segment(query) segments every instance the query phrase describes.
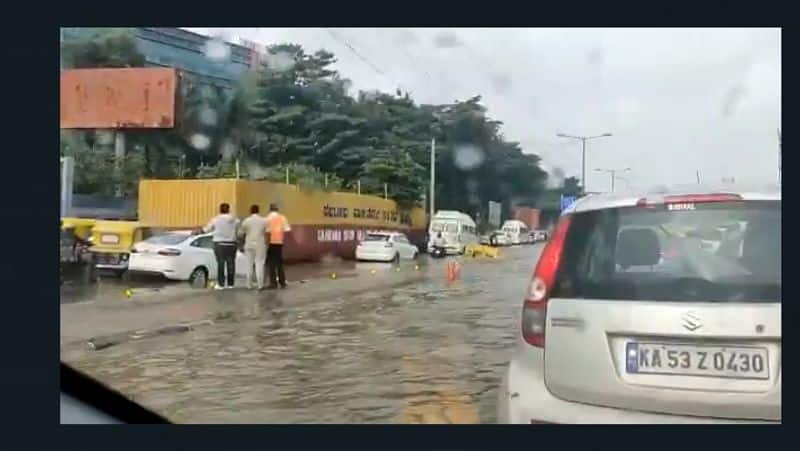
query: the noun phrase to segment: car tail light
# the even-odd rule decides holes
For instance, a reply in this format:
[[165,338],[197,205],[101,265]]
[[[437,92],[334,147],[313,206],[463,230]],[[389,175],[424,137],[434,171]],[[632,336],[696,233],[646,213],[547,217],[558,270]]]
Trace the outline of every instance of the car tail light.
[[393,243],[389,242],[385,243],[384,247],[388,248],[392,248],[393,247]]
[[167,256],[177,256],[181,255],[181,251],[177,249],[164,249],[158,251],[158,255]]
[[568,215],[561,218],[556,227],[550,240],[545,246],[534,271],[524,303],[522,315],[522,335],[526,342],[537,347],[544,347],[545,339],[546,313],[547,303],[554,285],[563,252],[566,235],[570,225],[572,216]]

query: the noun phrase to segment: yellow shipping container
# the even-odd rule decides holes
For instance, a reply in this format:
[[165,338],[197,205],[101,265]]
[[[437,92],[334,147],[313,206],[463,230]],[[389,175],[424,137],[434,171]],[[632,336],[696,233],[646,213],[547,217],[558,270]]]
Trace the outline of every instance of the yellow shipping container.
[[248,215],[250,206],[257,203],[265,214],[270,203],[277,203],[282,213],[287,216],[293,225],[352,225],[376,227],[425,229],[426,213],[420,208],[415,208],[408,212],[399,211],[394,201],[372,196],[360,195],[353,193],[301,190],[298,186],[271,182],[230,179],[188,179],[184,180],[142,180],[139,185],[139,220],[169,228],[192,228],[201,226],[218,213],[219,203],[228,202],[233,213],[242,218]]

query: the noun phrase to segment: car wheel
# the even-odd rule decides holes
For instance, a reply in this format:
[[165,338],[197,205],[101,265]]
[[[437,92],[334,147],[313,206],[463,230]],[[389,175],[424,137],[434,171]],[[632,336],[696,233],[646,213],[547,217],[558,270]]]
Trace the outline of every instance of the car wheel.
[[398,264],[399,264],[400,260],[400,256],[399,251],[398,254],[397,252],[392,260],[393,263]]
[[208,271],[203,267],[198,267],[193,270],[188,279],[191,286],[195,287],[204,288],[207,286],[208,278]]
[[411,258],[413,259],[411,260],[416,260],[418,256],[418,252],[416,251],[414,251]]
[[116,277],[121,279],[125,279],[127,272],[126,270],[114,270],[113,273],[115,276]]

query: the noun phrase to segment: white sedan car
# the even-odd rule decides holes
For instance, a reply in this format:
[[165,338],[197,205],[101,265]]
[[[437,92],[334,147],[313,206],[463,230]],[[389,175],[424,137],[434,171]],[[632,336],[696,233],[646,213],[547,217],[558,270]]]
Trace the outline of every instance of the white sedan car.
[[370,261],[397,262],[401,259],[415,259],[419,253],[418,249],[414,244],[410,243],[405,234],[397,232],[387,232],[385,233],[368,233],[364,240],[359,243],[356,249],[356,259],[360,261]]
[[[217,268],[216,260],[213,249],[212,234],[193,235],[190,231],[176,231],[153,236],[134,245],[130,255],[128,270],[135,273],[144,273],[157,274],[172,280],[187,280],[193,284],[205,285],[208,280],[216,278]],[[236,267],[237,275],[241,276],[246,275],[246,258],[241,252],[237,252]]]

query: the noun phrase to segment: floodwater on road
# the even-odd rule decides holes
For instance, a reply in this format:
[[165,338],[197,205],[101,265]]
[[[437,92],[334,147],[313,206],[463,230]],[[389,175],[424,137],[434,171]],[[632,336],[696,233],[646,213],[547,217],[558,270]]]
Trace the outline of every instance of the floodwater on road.
[[445,283],[443,261],[431,261],[426,280],[389,289],[379,289],[341,298],[333,290],[329,296],[293,307],[289,299],[282,302],[265,299],[246,315],[180,334],[129,342],[103,350],[84,353],[68,363],[175,422],[186,423],[466,423],[494,422],[497,388],[517,334],[523,294],[541,246],[504,247],[500,260],[463,260],[461,279],[449,286]]

